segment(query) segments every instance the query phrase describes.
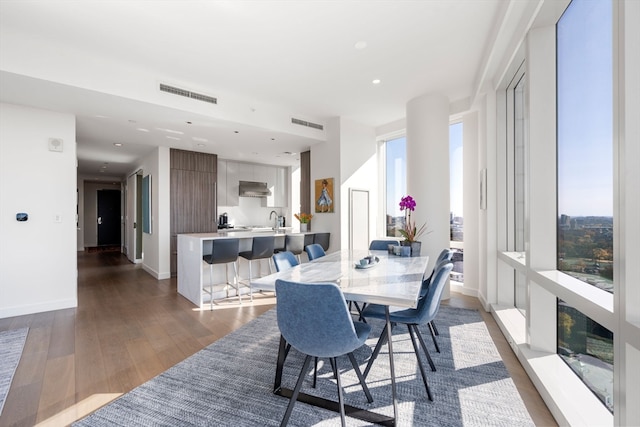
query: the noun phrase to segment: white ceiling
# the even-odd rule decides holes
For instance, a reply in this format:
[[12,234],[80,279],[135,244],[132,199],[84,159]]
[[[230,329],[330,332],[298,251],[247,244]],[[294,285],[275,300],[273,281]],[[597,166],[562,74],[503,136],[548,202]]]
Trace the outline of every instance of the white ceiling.
[[[289,112],[290,116],[326,123],[332,117],[341,117],[376,128],[403,118],[408,100],[431,91],[447,95],[452,102],[472,99],[486,73],[488,56],[506,10],[513,3],[507,0],[324,1],[126,1],[68,0],[16,1],[0,0],[0,101],[76,113],[79,173],[97,175],[98,168],[108,162],[106,175],[120,177],[130,171],[136,160],[158,145],[216,153],[221,157],[284,165],[296,163],[297,156],[283,153],[303,151],[323,138],[286,132],[267,125],[254,126],[250,114],[268,110]],[[213,106],[210,113],[196,113],[183,108],[181,99],[163,106],[141,101],[134,92],[111,94],[89,89],[101,76],[78,83],[46,78],[48,66],[33,67],[33,73],[22,72],[37,61],[27,49],[19,56],[7,54],[13,46],[26,39],[35,47],[49,46],[63,63],[72,55],[81,57],[85,64],[111,64],[114,76],[127,67],[148,71],[149,76],[217,97],[233,105],[246,105],[246,121],[237,115],[227,118]],[[367,42],[364,50],[354,47],[360,41]],[[380,85],[371,84],[373,79],[381,79]],[[114,141],[125,144],[117,150]]]

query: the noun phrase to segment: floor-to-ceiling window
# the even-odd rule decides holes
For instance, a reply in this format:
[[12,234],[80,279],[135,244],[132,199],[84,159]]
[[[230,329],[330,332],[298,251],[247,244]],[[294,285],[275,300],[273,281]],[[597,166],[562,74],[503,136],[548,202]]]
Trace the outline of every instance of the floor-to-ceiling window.
[[[613,54],[612,3],[608,0],[591,1],[573,0],[557,24],[557,204],[558,215],[557,236],[557,269],[608,292],[614,292],[613,261]],[[613,412],[613,373],[614,361],[612,332],[558,298],[557,345],[560,356],[609,409]]]
[[464,244],[463,193],[463,122],[456,122],[449,125],[450,169],[450,242],[451,248],[454,252],[452,260],[454,265],[451,275],[451,280],[462,283],[464,282]]
[[594,1],[575,0],[571,3],[557,25],[557,100],[558,206],[557,253],[559,270],[609,292],[613,292],[613,100],[612,3],[606,0]]
[[399,204],[402,197],[406,195],[406,138],[403,136],[385,141],[383,146],[385,162],[384,166],[385,186],[385,226],[386,236],[399,237],[401,236],[398,230],[404,228],[404,215],[400,208]]
[[[527,175],[527,140],[526,81],[525,64],[521,63],[506,91],[507,99],[506,112],[508,116],[506,157],[508,180],[505,197],[508,221],[506,223],[506,247],[524,263],[526,258],[525,245],[525,226]],[[525,315],[528,302],[528,291],[526,277],[522,270],[513,270],[513,305]]]

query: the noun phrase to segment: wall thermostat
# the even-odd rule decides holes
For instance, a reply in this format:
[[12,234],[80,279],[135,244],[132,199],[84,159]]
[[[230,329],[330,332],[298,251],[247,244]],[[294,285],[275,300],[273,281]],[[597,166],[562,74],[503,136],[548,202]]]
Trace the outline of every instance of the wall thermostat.
[[17,213],[16,216],[16,220],[20,222],[23,222],[28,220],[28,214],[26,213]]
[[58,152],[62,152],[63,150],[63,140],[60,138],[49,138],[48,143],[50,152],[51,151]]

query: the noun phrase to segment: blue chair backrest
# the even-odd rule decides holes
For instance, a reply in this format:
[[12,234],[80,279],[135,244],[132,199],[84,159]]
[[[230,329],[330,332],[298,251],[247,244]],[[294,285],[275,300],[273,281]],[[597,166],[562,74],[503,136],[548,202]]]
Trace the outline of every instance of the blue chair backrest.
[[285,252],[280,252],[273,255],[273,259],[275,267],[277,272],[283,271],[293,267],[299,264],[294,254],[288,251],[283,251]]
[[436,260],[436,266],[446,259],[450,261],[451,260],[453,255],[453,251],[449,249],[443,249]]
[[326,254],[324,250],[320,244],[315,243],[305,247],[305,250],[307,254],[310,261],[325,256]]
[[[435,272],[438,268],[441,265],[447,263],[444,261],[451,261],[453,255],[453,251],[449,249],[443,249],[436,260],[434,267],[430,274],[428,278],[423,277],[423,281],[426,280],[430,282]],[[426,272],[425,270],[425,274],[426,276]]]
[[445,259],[441,260],[433,269],[431,274],[428,278],[424,279],[423,278],[423,282],[421,286],[420,298],[421,298],[425,297],[427,293],[432,281],[434,277],[434,274],[445,265],[451,262],[450,261],[450,260]]
[[372,240],[369,246],[369,250],[386,250],[388,249],[388,245],[400,246],[400,242],[397,240]]
[[453,267],[453,263],[447,263],[440,266],[440,268],[436,271],[425,296],[419,301],[416,314],[417,318],[415,323],[419,324],[423,324],[434,319],[438,311],[442,294],[447,280]]
[[278,279],[276,283],[277,307],[277,320],[280,331],[285,340],[295,348],[305,354],[320,357],[336,357],[350,352],[361,345],[358,339],[353,322],[341,289],[335,283],[302,283],[286,281]]

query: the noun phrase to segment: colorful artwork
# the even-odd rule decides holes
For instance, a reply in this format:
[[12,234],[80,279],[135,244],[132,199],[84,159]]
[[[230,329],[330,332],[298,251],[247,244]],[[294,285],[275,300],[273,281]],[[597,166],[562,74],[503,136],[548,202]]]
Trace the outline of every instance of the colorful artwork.
[[334,213],[334,178],[326,178],[324,179],[320,179],[315,181],[315,213]]

